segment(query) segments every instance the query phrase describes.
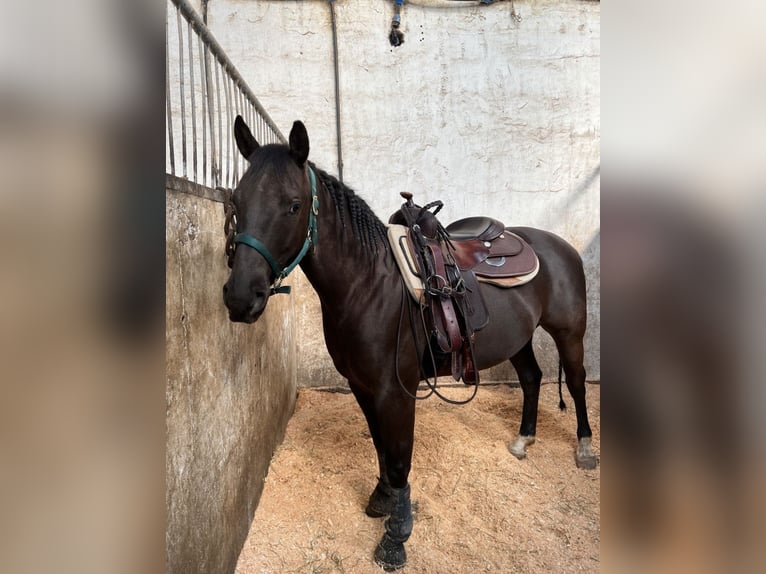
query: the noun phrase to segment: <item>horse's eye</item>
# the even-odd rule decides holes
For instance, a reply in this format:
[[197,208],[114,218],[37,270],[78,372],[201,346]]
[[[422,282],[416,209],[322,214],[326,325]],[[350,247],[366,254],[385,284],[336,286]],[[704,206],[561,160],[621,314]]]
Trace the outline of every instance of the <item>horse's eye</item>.
[[293,215],[297,214],[300,210],[301,206],[301,203],[296,201],[291,205],[289,210],[289,214]]

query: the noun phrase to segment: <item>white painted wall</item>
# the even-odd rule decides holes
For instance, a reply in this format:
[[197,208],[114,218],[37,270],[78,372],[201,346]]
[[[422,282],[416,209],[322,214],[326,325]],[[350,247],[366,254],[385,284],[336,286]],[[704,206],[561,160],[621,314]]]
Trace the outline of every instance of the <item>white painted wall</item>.
[[[469,215],[490,214],[510,225],[527,225],[548,229],[569,240],[584,256],[588,281],[590,317],[586,345],[588,379],[600,379],[599,345],[600,27],[600,3],[577,0],[502,1],[490,5],[420,1],[405,4],[402,15],[405,44],[393,49],[387,39],[393,8],[387,0],[336,0],[340,68],[342,139],[345,182],[362,195],[384,221],[401,203],[399,191],[412,191],[420,204],[437,199],[444,201],[443,222]],[[208,25],[285,135],[296,118],[305,121],[311,141],[311,160],[337,174],[333,63],[329,5],[323,1],[209,0]],[[299,352],[305,359],[298,376],[301,384],[332,384],[340,382],[323,345],[317,300],[301,276],[292,281],[298,288],[296,311],[301,311]],[[538,358],[547,379],[556,377],[557,355],[546,335],[538,335]],[[486,378],[511,378],[510,367],[492,371]]]

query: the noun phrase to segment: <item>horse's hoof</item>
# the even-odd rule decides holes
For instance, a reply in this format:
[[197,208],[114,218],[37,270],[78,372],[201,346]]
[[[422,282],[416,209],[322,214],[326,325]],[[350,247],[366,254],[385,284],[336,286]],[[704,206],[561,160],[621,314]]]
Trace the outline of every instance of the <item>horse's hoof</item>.
[[595,469],[598,464],[598,458],[592,450],[590,437],[584,437],[578,440],[578,447],[576,453],[576,466],[581,469],[590,470]]
[[390,515],[393,510],[395,501],[393,496],[385,491],[385,489],[379,483],[374,490],[369,499],[365,512],[370,517],[377,518]]
[[393,540],[385,533],[375,551],[374,558],[376,563],[386,571],[392,571],[397,570],[405,566],[407,558],[404,544]]
[[508,448],[510,453],[519,460],[524,460],[527,456],[525,451],[523,450],[518,450],[515,445],[510,445]]
[[526,447],[534,443],[535,441],[535,436],[530,436],[518,435],[515,441],[511,444],[508,447],[509,452],[518,459],[522,460],[526,458]]
[[596,456],[592,455],[593,456],[580,457],[576,457],[576,466],[581,469],[590,470],[595,469],[598,464],[598,460]]

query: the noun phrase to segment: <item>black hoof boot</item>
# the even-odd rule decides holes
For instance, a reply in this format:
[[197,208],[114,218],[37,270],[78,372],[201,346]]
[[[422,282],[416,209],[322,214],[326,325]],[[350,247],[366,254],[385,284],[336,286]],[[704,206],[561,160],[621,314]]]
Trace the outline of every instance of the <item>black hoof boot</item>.
[[370,517],[376,518],[390,515],[393,510],[396,501],[393,495],[392,488],[379,481],[369,499],[365,512]]
[[410,488],[407,484],[404,488],[398,489],[391,488],[391,497],[394,501],[389,518],[384,522],[385,532],[375,551],[374,557],[377,564],[381,566],[387,571],[392,571],[403,567],[406,563],[406,552],[403,544],[410,536],[413,526],[413,521],[410,498]]
[[374,558],[376,563],[386,571],[393,571],[401,568],[405,566],[407,558],[405,548],[403,542],[397,542],[390,538],[386,532],[375,550]]

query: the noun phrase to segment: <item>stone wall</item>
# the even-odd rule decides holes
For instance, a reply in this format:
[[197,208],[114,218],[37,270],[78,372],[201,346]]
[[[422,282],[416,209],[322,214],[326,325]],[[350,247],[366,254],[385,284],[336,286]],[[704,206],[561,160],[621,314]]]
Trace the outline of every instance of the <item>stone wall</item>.
[[253,325],[230,323],[222,299],[222,287],[228,274],[223,253],[223,211],[221,203],[186,192],[214,192],[169,177],[166,198],[166,256],[167,260],[166,305],[166,390],[167,450],[166,454],[167,572],[175,574],[212,574],[233,572],[255,510],[274,449],[281,442],[288,419],[293,412],[296,390],[295,314],[291,297],[274,297],[260,321]]
[[[577,0],[517,0],[489,4],[418,0],[405,3],[401,18],[406,43],[394,49],[387,40],[394,3],[384,0],[336,0],[336,11],[340,78],[343,169],[345,182],[358,191],[384,221],[399,206],[399,191],[412,191],[420,204],[440,198],[444,203],[443,221],[487,213],[512,225],[527,225],[551,230],[571,242],[584,256],[588,281],[589,325],[586,341],[586,367],[590,381],[600,379],[599,208],[600,170],[600,3]],[[211,0],[207,4],[208,25],[277,124],[287,134],[295,118],[305,121],[311,141],[311,159],[332,173],[338,171],[332,39],[328,2]],[[298,385],[343,384],[324,347],[318,300],[300,274],[293,279],[299,351]],[[558,357],[549,337],[540,330],[536,338],[539,361],[547,380],[556,378]],[[484,380],[516,378],[508,364],[484,375]]]

